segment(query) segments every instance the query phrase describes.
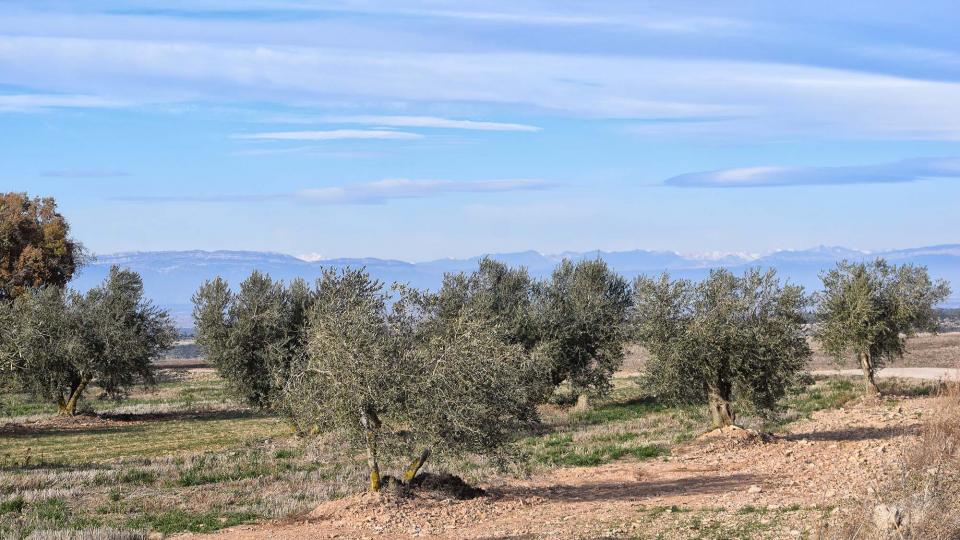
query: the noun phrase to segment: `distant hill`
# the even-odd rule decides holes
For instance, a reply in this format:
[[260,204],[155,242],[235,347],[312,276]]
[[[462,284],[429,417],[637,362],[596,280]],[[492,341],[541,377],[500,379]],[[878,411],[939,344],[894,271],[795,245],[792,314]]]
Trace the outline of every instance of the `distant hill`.
[[[298,277],[312,280],[318,277],[324,267],[365,266],[372,276],[385,282],[402,282],[423,288],[436,288],[445,272],[468,271],[475,268],[481,256],[464,259],[443,259],[417,263],[375,258],[345,258],[308,262],[289,255],[265,252],[227,251],[167,251],[163,252],[140,252],[100,255],[75,278],[71,285],[78,290],[85,290],[103,280],[112,264],[135,270],[142,275],[149,295],[158,304],[170,310],[181,325],[190,326],[191,296],[203,281],[220,275],[234,285],[244,279],[255,269],[269,274],[276,279],[289,280]],[[636,250],[615,252],[591,251],[546,255],[533,251],[488,255],[507,264],[526,266],[534,276],[545,277],[563,257],[576,260],[601,257],[628,279],[641,274],[652,275],[666,270],[676,277],[701,279],[714,267],[726,267],[736,272],[754,266],[776,268],[781,275],[813,291],[819,287],[818,273],[842,259],[865,260],[880,256],[897,263],[913,263],[927,266],[934,277],[946,279],[953,284],[954,293],[947,305],[960,307],[960,244],[955,244],[868,253],[840,247],[818,247],[806,250],[780,251],[757,258],[734,255],[715,257],[686,257],[673,252]]]

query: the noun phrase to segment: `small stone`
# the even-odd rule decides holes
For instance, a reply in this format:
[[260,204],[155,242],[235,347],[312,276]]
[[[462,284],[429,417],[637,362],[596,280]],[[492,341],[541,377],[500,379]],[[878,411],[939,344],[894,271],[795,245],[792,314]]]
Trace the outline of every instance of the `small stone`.
[[903,520],[903,512],[901,508],[895,505],[878,504],[874,509],[873,516],[874,523],[877,528],[882,531],[889,531],[897,529]]
[[760,493],[762,492],[762,488],[756,485],[752,485],[748,488],[747,492],[750,494],[755,494]]

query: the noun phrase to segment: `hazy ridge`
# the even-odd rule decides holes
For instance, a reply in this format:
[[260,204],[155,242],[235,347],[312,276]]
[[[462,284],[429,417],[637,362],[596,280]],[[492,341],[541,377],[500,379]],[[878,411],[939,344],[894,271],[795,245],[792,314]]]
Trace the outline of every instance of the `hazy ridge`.
[[[115,264],[132,269],[142,274],[148,294],[159,304],[171,310],[182,325],[190,325],[190,296],[204,280],[220,275],[235,285],[255,270],[265,272],[277,279],[289,280],[298,277],[312,280],[318,277],[324,267],[365,267],[375,277],[385,282],[404,282],[419,287],[433,288],[439,285],[445,272],[470,271],[483,255],[462,259],[441,259],[417,263],[377,258],[338,258],[309,262],[287,254],[247,251],[155,251],[100,255],[71,282],[74,289],[85,290],[104,278],[110,266]],[[842,247],[819,247],[803,250],[774,252],[757,258],[733,255],[710,258],[681,255],[673,252],[638,250],[609,252],[595,251],[545,255],[535,251],[493,254],[487,255],[511,265],[525,265],[534,276],[546,276],[560,260],[601,257],[625,277],[669,271],[673,276],[698,279],[707,274],[710,268],[723,267],[736,271],[755,266],[776,268],[780,274],[812,291],[819,287],[818,273],[841,259],[862,260],[883,257],[894,263],[912,263],[928,266],[932,276],[950,281],[954,290],[949,306],[960,307],[960,243],[868,253]]]

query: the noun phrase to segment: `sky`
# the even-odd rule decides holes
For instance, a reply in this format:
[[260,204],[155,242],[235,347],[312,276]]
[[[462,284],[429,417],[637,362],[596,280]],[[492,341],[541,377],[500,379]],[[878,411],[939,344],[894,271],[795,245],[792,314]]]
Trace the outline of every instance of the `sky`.
[[844,2],[544,0],[437,1],[159,0],[0,1],[0,190],[55,197],[78,239],[92,252],[219,249],[277,251],[309,258],[380,257],[414,261],[533,249],[544,252],[647,249],[695,253],[755,253],[832,244],[871,250],[960,242],[960,13],[953,2]]

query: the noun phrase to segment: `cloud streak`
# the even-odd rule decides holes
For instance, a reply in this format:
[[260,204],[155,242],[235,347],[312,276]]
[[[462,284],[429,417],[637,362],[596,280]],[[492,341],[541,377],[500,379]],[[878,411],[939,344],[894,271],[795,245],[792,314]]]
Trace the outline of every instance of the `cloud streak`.
[[335,187],[304,190],[298,193],[298,197],[305,201],[317,204],[381,204],[391,200],[433,197],[453,193],[490,193],[537,190],[549,188],[553,185],[542,180],[530,179],[506,179],[471,181],[433,180],[386,179],[380,181],[343,187]]
[[[960,83],[906,78],[787,64],[638,56],[555,54],[500,51],[348,51],[334,48],[152,40],[19,36],[0,36],[0,83],[86,96],[99,95],[93,106],[119,101],[143,104],[199,101],[221,98],[226,88],[234,99],[305,106],[378,104],[452,106],[467,104],[531,108],[532,112],[619,119],[729,117],[726,122],[658,126],[656,136],[666,129],[683,134],[704,133],[718,137],[734,134],[786,135],[825,134],[835,137],[960,140]],[[433,117],[409,117],[395,122],[428,124]],[[381,135],[386,138],[417,137],[400,131]],[[342,133],[387,130],[336,130]],[[82,78],[62,75],[82,72]],[[294,134],[276,136],[292,140]]]
[[0,112],[33,112],[56,108],[103,108],[120,107],[125,104],[121,101],[89,95],[32,94],[0,94]]
[[233,139],[254,140],[295,141],[361,140],[415,140],[424,138],[421,134],[400,131],[386,130],[370,130],[340,129],[338,130],[314,131],[289,131],[242,134],[233,135]]
[[504,131],[537,132],[542,130],[538,127],[524,124],[453,119],[430,116],[400,116],[378,115],[359,115],[357,116],[329,116],[324,118],[325,121],[334,123],[355,124],[396,127],[430,128],[487,131]]
[[880,164],[853,166],[815,167],[797,167],[763,166],[725,169],[684,174],[667,179],[664,183],[669,186],[694,188],[698,187],[727,188],[772,187],[810,185],[837,185],[907,183],[933,178],[960,178],[960,158],[952,157],[936,158],[918,158]]
[[133,175],[129,172],[120,170],[106,169],[64,169],[62,170],[50,170],[42,172],[40,176],[56,178],[104,178],[127,177]]
[[500,179],[469,181],[402,179],[398,178],[342,186],[306,189],[293,193],[257,194],[253,195],[161,196],[111,197],[113,201],[145,203],[240,203],[282,201],[297,201],[305,203],[323,205],[359,205],[384,204],[392,200],[429,198],[458,193],[471,193],[476,194],[542,190],[556,187],[555,183],[537,179]]

